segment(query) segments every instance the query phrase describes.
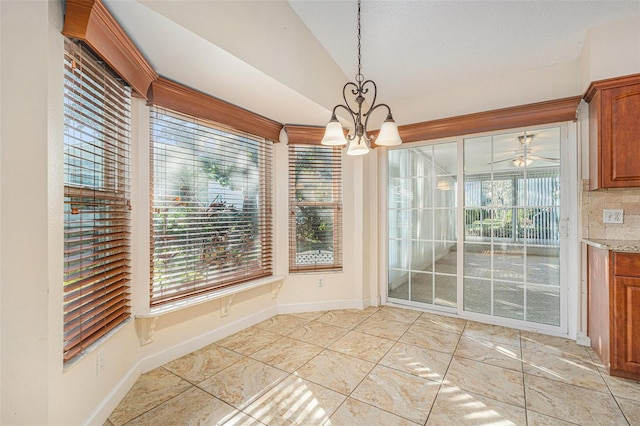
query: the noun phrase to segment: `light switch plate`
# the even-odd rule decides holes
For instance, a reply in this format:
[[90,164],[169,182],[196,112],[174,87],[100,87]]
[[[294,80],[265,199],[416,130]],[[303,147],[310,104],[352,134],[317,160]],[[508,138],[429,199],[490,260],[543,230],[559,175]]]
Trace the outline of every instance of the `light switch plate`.
[[623,210],[621,209],[604,209],[603,212],[603,223],[607,224],[608,223],[612,223],[619,224],[623,223]]

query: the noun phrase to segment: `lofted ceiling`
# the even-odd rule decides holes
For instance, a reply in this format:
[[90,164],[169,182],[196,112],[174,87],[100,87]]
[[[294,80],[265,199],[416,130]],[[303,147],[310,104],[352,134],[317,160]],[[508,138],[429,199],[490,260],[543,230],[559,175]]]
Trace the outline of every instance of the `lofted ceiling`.
[[[357,70],[356,45],[356,2],[300,0],[278,1],[136,0],[102,0],[107,7],[160,75],[284,123],[324,125],[333,106],[341,101],[342,85],[353,78]],[[503,76],[578,61],[589,29],[622,19],[640,16],[640,0],[602,1],[388,1],[364,0],[362,6],[362,71],[365,77],[375,80],[379,89],[378,101],[390,104],[408,102],[415,98],[429,98],[430,93],[461,85],[499,79]],[[400,125],[415,121],[415,117],[404,119],[396,113],[395,117]]]

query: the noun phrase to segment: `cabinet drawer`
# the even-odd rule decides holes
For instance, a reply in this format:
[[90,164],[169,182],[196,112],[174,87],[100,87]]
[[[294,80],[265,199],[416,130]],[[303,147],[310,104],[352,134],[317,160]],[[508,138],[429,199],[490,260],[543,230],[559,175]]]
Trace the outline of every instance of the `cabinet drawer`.
[[634,253],[623,253],[616,252],[614,255],[614,275],[628,276],[635,277],[640,277],[640,254]]

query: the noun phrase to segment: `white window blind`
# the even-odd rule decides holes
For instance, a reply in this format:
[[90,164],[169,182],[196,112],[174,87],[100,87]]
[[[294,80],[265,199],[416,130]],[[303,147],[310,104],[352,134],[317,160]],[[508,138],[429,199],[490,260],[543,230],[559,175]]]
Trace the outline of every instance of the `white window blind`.
[[342,270],[342,153],[340,148],[315,145],[289,145],[289,167],[290,239],[289,268],[290,272],[333,270]]
[[272,275],[272,143],[266,139],[231,129],[216,123],[159,107],[152,107],[151,113],[152,223],[151,251],[152,255],[151,306],[161,304],[211,291],[222,287]]
[[129,317],[130,206],[129,199],[129,159],[131,91],[99,61],[80,45],[66,39],[64,58],[64,320],[64,360],[68,361]]

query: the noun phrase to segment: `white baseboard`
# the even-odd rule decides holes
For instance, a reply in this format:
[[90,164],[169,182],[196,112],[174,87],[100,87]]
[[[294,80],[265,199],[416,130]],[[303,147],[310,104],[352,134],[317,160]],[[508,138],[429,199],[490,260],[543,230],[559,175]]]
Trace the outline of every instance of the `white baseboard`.
[[590,347],[591,345],[591,341],[589,337],[583,332],[578,332],[576,335],[576,342],[578,345]]
[[252,326],[277,314],[277,308],[274,306],[212,330],[204,334],[195,337],[162,351],[141,359],[140,366],[143,373],[147,372],[178,358],[192,352],[239,331]]
[[365,301],[354,299],[352,300],[343,300],[320,302],[312,302],[288,304],[278,304],[277,311],[280,314],[290,313],[309,312],[324,311],[342,309],[363,309],[369,305],[365,306]]
[[96,425],[100,426],[104,424],[108,417],[122,400],[129,390],[131,389],[142,373],[140,369],[140,363],[138,362],[128,371],[93,411],[88,419],[82,424],[89,425]]

